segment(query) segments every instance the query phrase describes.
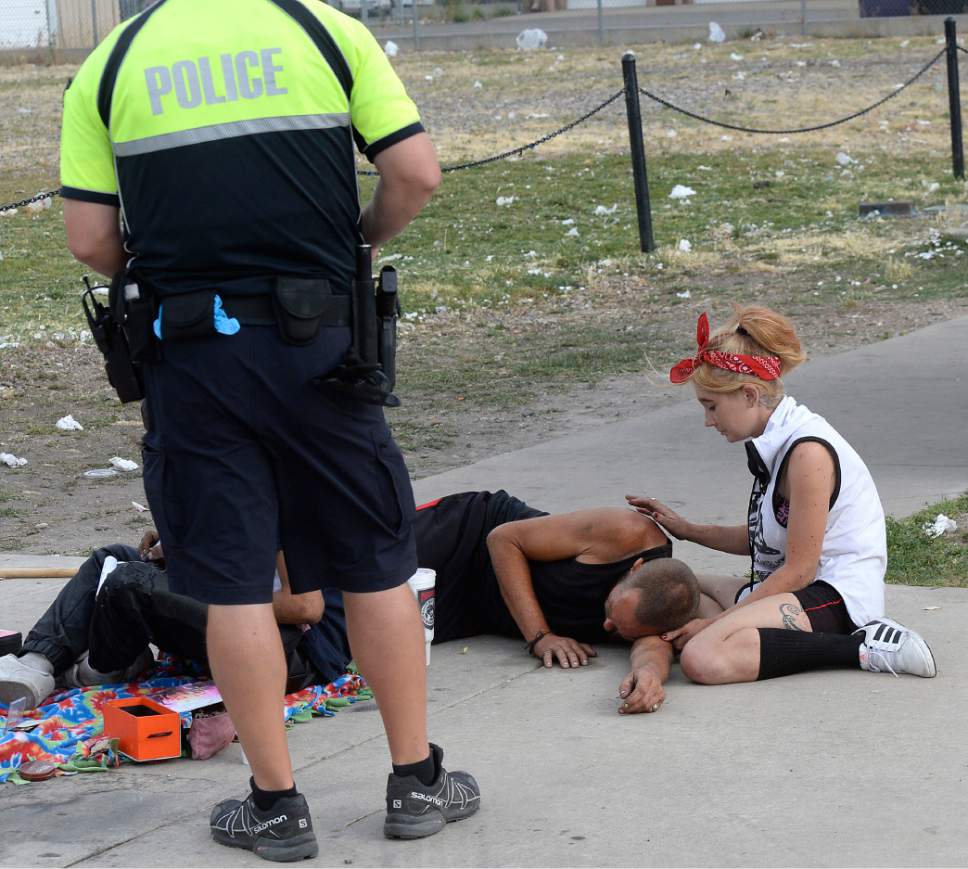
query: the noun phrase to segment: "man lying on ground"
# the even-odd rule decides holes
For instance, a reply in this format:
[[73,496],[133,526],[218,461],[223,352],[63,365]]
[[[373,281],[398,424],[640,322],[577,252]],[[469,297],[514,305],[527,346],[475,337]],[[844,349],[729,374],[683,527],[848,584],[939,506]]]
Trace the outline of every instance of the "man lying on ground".
[[[564,668],[583,666],[596,652],[591,644],[620,638],[633,643],[630,671],[619,689],[624,701],[619,712],[658,711],[664,698],[663,689],[673,650],[656,635],[679,627],[695,617],[715,614],[720,608],[700,595],[696,578],[687,566],[671,557],[671,542],[652,520],[626,508],[598,508],[551,516],[502,491],[449,495],[417,509],[416,532],[419,564],[437,571],[435,644],[486,633],[525,638],[527,651],[551,668],[556,660]],[[148,534],[139,552],[120,544],[95,551],[27,637],[21,657],[0,657],[0,702],[26,695],[35,706],[53,689],[56,676],[66,685],[103,683],[133,678],[151,662],[143,656],[150,641],[164,650],[204,663],[205,605],[168,591],[164,573],[151,564],[156,535]],[[350,657],[339,593],[326,590],[325,613],[319,595],[290,595],[284,565],[280,556],[281,587],[273,601],[290,664],[290,691],[314,681],[329,681],[344,670]],[[109,574],[99,593],[98,581],[107,556],[126,562]],[[313,623],[304,633],[291,625]]]
[[435,644],[488,632],[525,639],[527,651],[551,668],[556,660],[563,669],[585,665],[595,653],[592,644],[617,639],[633,642],[630,671],[620,686],[621,713],[658,711],[664,699],[663,687],[673,655],[672,646],[658,637],[672,624],[683,625],[695,617],[713,617],[722,607],[700,593],[694,573],[683,563],[671,558],[672,544],[663,531],[646,517],[624,508],[598,508],[554,515],[536,509],[503,491],[453,494],[419,507],[415,526],[419,564],[437,571]]
[[[25,696],[28,708],[35,708],[58,686],[65,688],[132,681],[155,663],[149,644],[207,667],[205,644],[207,605],[170,591],[163,567],[163,553],[155,531],[147,532],[138,550],[118,543],[97,549],[82,565],[27,636],[19,656],[7,655],[0,658],[0,702],[6,704]],[[273,605],[288,663],[287,694],[312,684],[327,684],[343,674],[350,660],[341,593],[333,590],[291,594],[285,569],[280,557]],[[112,559],[120,563],[100,583],[106,560],[110,570]]]

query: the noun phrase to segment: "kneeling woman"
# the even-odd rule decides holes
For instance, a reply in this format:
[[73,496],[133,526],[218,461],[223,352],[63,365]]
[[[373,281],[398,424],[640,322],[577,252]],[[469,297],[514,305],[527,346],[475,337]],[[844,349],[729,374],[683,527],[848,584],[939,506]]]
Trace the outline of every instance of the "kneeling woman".
[[780,315],[763,307],[738,308],[727,325],[710,336],[706,313],[698,319],[696,356],[678,363],[669,374],[673,383],[691,382],[705,413],[705,426],[714,427],[731,443],[744,442],[754,479],[747,524],[729,527],[692,524],[650,497],[629,497],[629,502],[674,535],[726,553],[751,555],[752,569],[750,580],[716,580],[704,585],[704,591],[718,599],[726,611],[712,619],[697,619],[663,636],[682,650],[681,664],[686,675],[697,682],[715,684],[771,678],[823,667],[860,668],[871,671],[934,676],[937,670],[930,649],[919,635],[884,617],[884,578],[887,557],[884,513],[872,478],[862,459],[825,419],[784,394],[781,377],[806,359],[792,323]]

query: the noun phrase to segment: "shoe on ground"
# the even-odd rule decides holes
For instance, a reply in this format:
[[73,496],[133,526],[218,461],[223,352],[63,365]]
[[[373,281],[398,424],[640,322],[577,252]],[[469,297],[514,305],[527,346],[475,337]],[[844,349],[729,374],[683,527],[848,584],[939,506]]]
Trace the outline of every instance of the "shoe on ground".
[[226,800],[215,806],[209,819],[212,838],[223,845],[249,850],[265,860],[276,862],[292,862],[317,856],[319,848],[313,829],[308,805],[303,794],[280,798],[270,810],[263,812],[256,805],[251,794],[244,800]]
[[[888,618],[881,618],[868,623],[853,633],[863,633],[865,637],[861,651],[861,668],[873,672],[890,672],[896,676],[903,673],[929,678],[936,676],[937,668],[934,657],[928,645],[919,634]],[[866,646],[866,658],[864,652]]]
[[54,691],[55,681],[53,675],[25,664],[21,659],[13,654],[0,657],[0,702],[7,706],[21,697],[26,699],[26,709],[35,709]]
[[386,801],[387,813],[383,833],[389,838],[413,839],[425,837],[440,832],[448,822],[461,820],[474,814],[480,808],[480,789],[475,779],[469,773],[461,771],[449,772],[442,767],[443,750],[431,742],[430,749],[438,772],[436,780],[430,785],[425,785],[415,776],[402,777],[392,773],[388,777]]
[[124,670],[108,672],[97,671],[90,666],[88,652],[84,652],[78,660],[62,674],[59,680],[59,684],[66,688],[84,688],[96,685],[126,683],[134,680],[155,664],[155,660],[151,648],[145,648],[135,661]]

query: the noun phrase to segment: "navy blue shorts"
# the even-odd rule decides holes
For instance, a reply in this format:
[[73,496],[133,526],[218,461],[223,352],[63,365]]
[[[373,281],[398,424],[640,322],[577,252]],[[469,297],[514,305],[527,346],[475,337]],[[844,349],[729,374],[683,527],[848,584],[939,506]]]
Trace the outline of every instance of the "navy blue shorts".
[[215,605],[271,602],[276,549],[282,545],[294,594],[329,586],[352,592],[372,592],[397,587],[417,570],[413,529],[414,501],[407,469],[380,407],[323,395],[310,381],[340,364],[350,339],[346,327],[323,327],[316,342],[304,348],[285,344],[273,326],[243,326],[238,334],[162,343],[163,361],[146,367],[145,374],[150,431],[145,440],[145,490],[163,543],[171,589]]

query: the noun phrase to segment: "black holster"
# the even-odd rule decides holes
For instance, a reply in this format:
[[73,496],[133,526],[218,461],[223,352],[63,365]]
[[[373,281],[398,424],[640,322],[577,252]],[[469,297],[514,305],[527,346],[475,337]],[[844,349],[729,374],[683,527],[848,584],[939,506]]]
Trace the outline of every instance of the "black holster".
[[104,306],[95,298],[94,290],[103,287],[92,287],[85,276],[86,289],[82,297],[82,306],[97,347],[105,358],[105,368],[109,382],[116,391],[122,403],[140,400],[144,397],[144,388],[140,365],[134,361],[125,332],[122,328],[122,320],[117,313],[120,309],[118,301],[124,279],[123,272],[113,278],[109,293],[109,306]]
[[[381,272],[381,288],[378,294],[372,272],[371,247],[361,243],[357,248],[356,274],[353,284],[351,303],[352,317],[352,342],[340,366],[328,374],[314,379],[314,384],[323,392],[337,397],[341,396],[365,403],[393,407],[400,406],[400,399],[394,394],[397,299],[395,270],[388,267]],[[387,289],[382,288],[385,280]]]

